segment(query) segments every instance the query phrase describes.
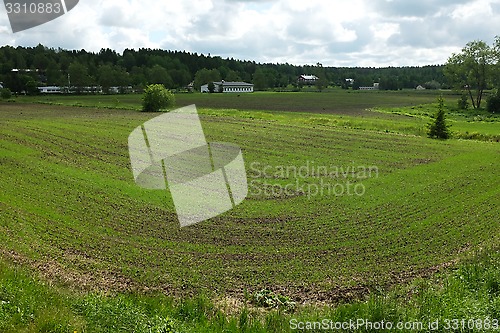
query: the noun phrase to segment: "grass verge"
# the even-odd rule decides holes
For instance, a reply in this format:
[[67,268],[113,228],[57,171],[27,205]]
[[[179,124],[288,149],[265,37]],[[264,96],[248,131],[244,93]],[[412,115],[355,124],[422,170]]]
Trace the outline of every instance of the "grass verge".
[[[398,286],[389,290],[374,290],[363,299],[349,303],[326,307],[299,306],[292,312],[262,309],[251,297],[243,304],[231,309],[202,296],[177,300],[161,295],[80,293],[55,285],[50,285],[22,269],[4,261],[0,261],[0,331],[5,332],[120,332],[154,333],[181,332],[244,332],[249,333],[306,331],[311,332],[335,331],[344,322],[344,332],[372,332],[376,326],[383,322],[387,325],[405,325],[403,331],[415,331],[458,332],[474,332],[495,331],[499,328],[500,308],[500,250],[481,250],[451,270],[434,275],[429,279],[417,279],[408,284]],[[376,331],[387,332],[392,330],[382,329]]]

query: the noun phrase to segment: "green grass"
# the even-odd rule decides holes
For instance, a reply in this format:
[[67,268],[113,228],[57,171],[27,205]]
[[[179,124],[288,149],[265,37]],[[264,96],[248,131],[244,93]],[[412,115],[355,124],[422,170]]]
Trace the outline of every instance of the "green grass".
[[[251,331],[278,331],[288,325],[287,317],[271,313],[257,321],[240,309],[235,318],[221,318],[212,305],[213,300],[226,297],[243,302],[247,296],[265,288],[301,304],[334,303],[362,298],[367,292],[407,282],[418,276],[427,276],[483,247],[498,245],[499,184],[498,143],[467,140],[433,141],[413,132],[426,117],[427,107],[384,109],[380,112],[364,111],[364,107],[375,102],[351,100],[345,92],[345,108],[322,114],[301,111],[263,110],[200,107],[203,128],[209,141],[233,142],[243,149],[251,193],[243,203],[227,213],[191,227],[180,229],[169,192],[144,190],[135,185],[131,174],[127,143],[128,134],[136,127],[158,115],[117,108],[95,107],[98,95],[80,99],[89,107],[75,107],[62,97],[47,104],[26,103],[34,100],[24,99],[0,105],[0,249],[42,275],[42,280],[58,285],[57,290],[47,287],[47,294],[26,288],[26,295],[41,294],[24,305],[29,318],[44,303],[49,315],[40,315],[40,325],[49,320],[53,311],[62,308],[61,330],[106,331],[105,316],[94,309],[102,308],[125,324],[136,315],[138,331],[171,320],[187,330],[219,324],[233,332],[243,325],[256,325]],[[380,316],[403,316],[398,312],[389,312],[394,300],[380,305],[381,296],[364,303],[346,304],[347,313],[365,313],[355,307],[381,308]],[[150,293],[161,292],[174,299],[162,313],[145,305],[133,305],[138,299],[147,303],[156,299],[138,296],[146,290]],[[452,115],[451,120],[476,127],[478,133],[487,133],[489,125],[498,123],[468,116]],[[345,186],[349,183],[365,187],[364,195],[337,195],[323,184]],[[362,167],[376,167],[377,172],[364,179],[345,171]],[[298,182],[301,187],[264,196],[264,191]],[[98,292],[74,296],[76,301],[66,299],[66,288]],[[187,302],[187,320],[175,314],[179,300]],[[17,327],[31,327],[31,319],[17,319],[9,312],[6,320],[15,320]],[[296,170],[306,166],[308,175],[281,174],[282,167]],[[311,310],[303,309],[305,318],[324,315],[315,305]],[[341,319],[344,307],[325,313]],[[277,101],[288,95],[268,93]],[[193,94],[194,98],[210,98],[214,96]],[[326,190],[320,195],[312,195],[320,187]],[[266,94],[253,94],[254,102]],[[108,299],[101,292],[118,295]],[[209,308],[197,317],[196,310]],[[486,312],[482,300],[477,307]],[[9,296],[8,302],[23,297]],[[211,330],[217,333],[222,326],[215,326]],[[168,297],[157,302],[169,304]],[[443,303],[436,303],[436,312]]]
[[[125,294],[80,293],[41,282],[38,277],[3,261],[0,261],[0,331],[5,332],[135,332],[139,333],[198,332],[245,332],[249,333],[270,332],[294,332],[296,326],[317,323],[323,324],[356,322],[361,319],[368,323],[406,323],[416,331],[425,332],[432,323],[435,332],[484,332],[492,329],[480,329],[479,323],[499,326],[500,308],[500,250],[484,250],[474,254],[450,272],[434,274],[432,279],[415,279],[411,283],[386,290],[372,290],[371,294],[362,299],[347,303],[340,303],[333,307],[328,306],[300,307],[294,312],[284,312],[277,310],[262,310],[248,299],[235,307],[212,301],[202,296],[180,300],[160,294]],[[365,324],[353,329],[346,328],[343,332],[373,332]],[[311,332],[339,331],[318,329]]]
[[[497,190],[500,180],[496,171],[499,148],[495,143],[444,141],[335,126],[311,125],[311,115],[254,113],[205,109],[201,111],[204,129],[209,141],[233,142],[243,148],[250,185],[250,197],[235,209],[211,220],[188,228],[179,229],[172,201],[168,192],[143,190],[133,183],[128,159],[127,138],[131,130],[156,115],[128,111],[31,105],[6,104],[2,108],[0,152],[2,157],[0,195],[2,210],[0,239],[4,248],[40,261],[56,260],[63,271],[81,275],[85,283],[95,284],[87,272],[99,272],[108,278],[127,281],[130,288],[145,285],[151,288],[165,288],[182,294],[206,289],[216,294],[241,295],[245,289],[254,290],[269,286],[286,289],[289,295],[313,301],[320,290],[332,295],[341,286],[389,284],[394,276],[409,271],[419,271],[457,258],[464,248],[473,248],[495,240],[499,226],[491,224],[498,212]],[[378,168],[378,176],[360,180],[350,174],[346,178],[306,175],[290,193],[278,192],[270,196],[264,195],[264,190],[297,182],[294,175],[263,174],[263,167],[276,171],[280,166],[300,168],[308,165],[323,166],[329,169],[365,166]],[[348,183],[362,183],[366,190],[365,196],[339,195],[327,188],[322,195],[311,196],[323,183],[347,187]]]
[[[303,112],[309,112],[329,114],[361,114],[366,109],[374,107],[393,107],[424,104],[434,102],[437,94],[435,91],[415,91],[411,90],[397,91],[356,91],[334,90],[336,91],[319,93],[311,92],[284,93],[276,92],[257,92],[249,94],[217,94],[183,93],[176,94],[177,107],[195,104],[201,108],[253,110]],[[13,100],[52,104],[58,104],[70,106],[93,106],[103,108],[116,108],[136,110],[141,110],[141,94],[131,94],[129,95],[88,95],[84,96],[44,95],[33,97],[27,97],[21,96]],[[452,92],[444,92],[444,98],[450,100],[458,97]]]
[[[500,115],[490,113],[484,110],[476,110],[472,109],[464,110],[460,110],[455,107],[456,102],[452,100],[445,107],[447,111],[446,117],[453,137],[461,139],[468,139],[500,142]],[[426,125],[432,118],[435,114],[437,109],[437,103],[423,105],[392,108],[375,108],[375,110],[384,114],[398,115],[407,118],[405,121],[408,125],[408,129],[413,128],[415,134],[422,135]]]
[[[456,109],[458,95],[450,91],[356,91],[335,90],[321,93],[315,92],[282,93],[278,92],[258,92],[251,94],[219,94],[181,93],[176,95],[177,107],[194,104],[201,108],[213,110],[239,111],[241,117],[271,119],[286,111],[286,118],[294,117],[291,112],[298,114],[296,118],[313,126],[332,126],[425,136],[427,131],[427,124],[435,112],[437,94],[443,95],[447,105],[449,120],[454,138],[488,141],[500,141],[500,118],[485,111],[470,110],[464,111]],[[83,107],[96,107],[104,109],[116,109],[141,110],[141,95],[136,94],[128,95],[97,95],[75,96],[56,95],[29,97],[21,96],[12,101],[43,103],[44,104]]]

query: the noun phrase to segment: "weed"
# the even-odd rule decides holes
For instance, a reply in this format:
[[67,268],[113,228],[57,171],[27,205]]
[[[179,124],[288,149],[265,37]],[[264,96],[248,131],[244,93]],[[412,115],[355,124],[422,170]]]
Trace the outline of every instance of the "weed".
[[289,297],[278,294],[266,289],[262,289],[262,290],[255,292],[252,298],[253,303],[258,306],[266,308],[282,310],[288,312],[293,312],[296,307],[296,302],[292,301]]

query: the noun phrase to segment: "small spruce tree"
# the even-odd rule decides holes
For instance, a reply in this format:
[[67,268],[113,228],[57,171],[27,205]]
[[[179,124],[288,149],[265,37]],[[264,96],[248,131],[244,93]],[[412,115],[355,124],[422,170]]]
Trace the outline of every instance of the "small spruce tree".
[[446,118],[445,114],[444,103],[442,96],[438,96],[438,109],[434,118],[433,121],[428,124],[428,137],[432,138],[443,139],[448,139],[450,136],[449,127],[446,122]]

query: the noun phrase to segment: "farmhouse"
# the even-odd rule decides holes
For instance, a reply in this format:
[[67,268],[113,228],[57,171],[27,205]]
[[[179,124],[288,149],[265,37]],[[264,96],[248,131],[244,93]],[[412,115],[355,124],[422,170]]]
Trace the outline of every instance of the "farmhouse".
[[298,80],[297,80],[299,84],[308,85],[315,85],[316,83],[319,79],[317,76],[313,75],[306,75],[304,74],[299,76]]
[[[250,83],[242,82],[228,82],[222,81],[220,82],[213,82],[214,86],[214,92],[233,93],[250,93],[254,91],[254,85]],[[206,93],[210,92],[208,86],[210,85],[206,84],[201,87],[201,92]]]

